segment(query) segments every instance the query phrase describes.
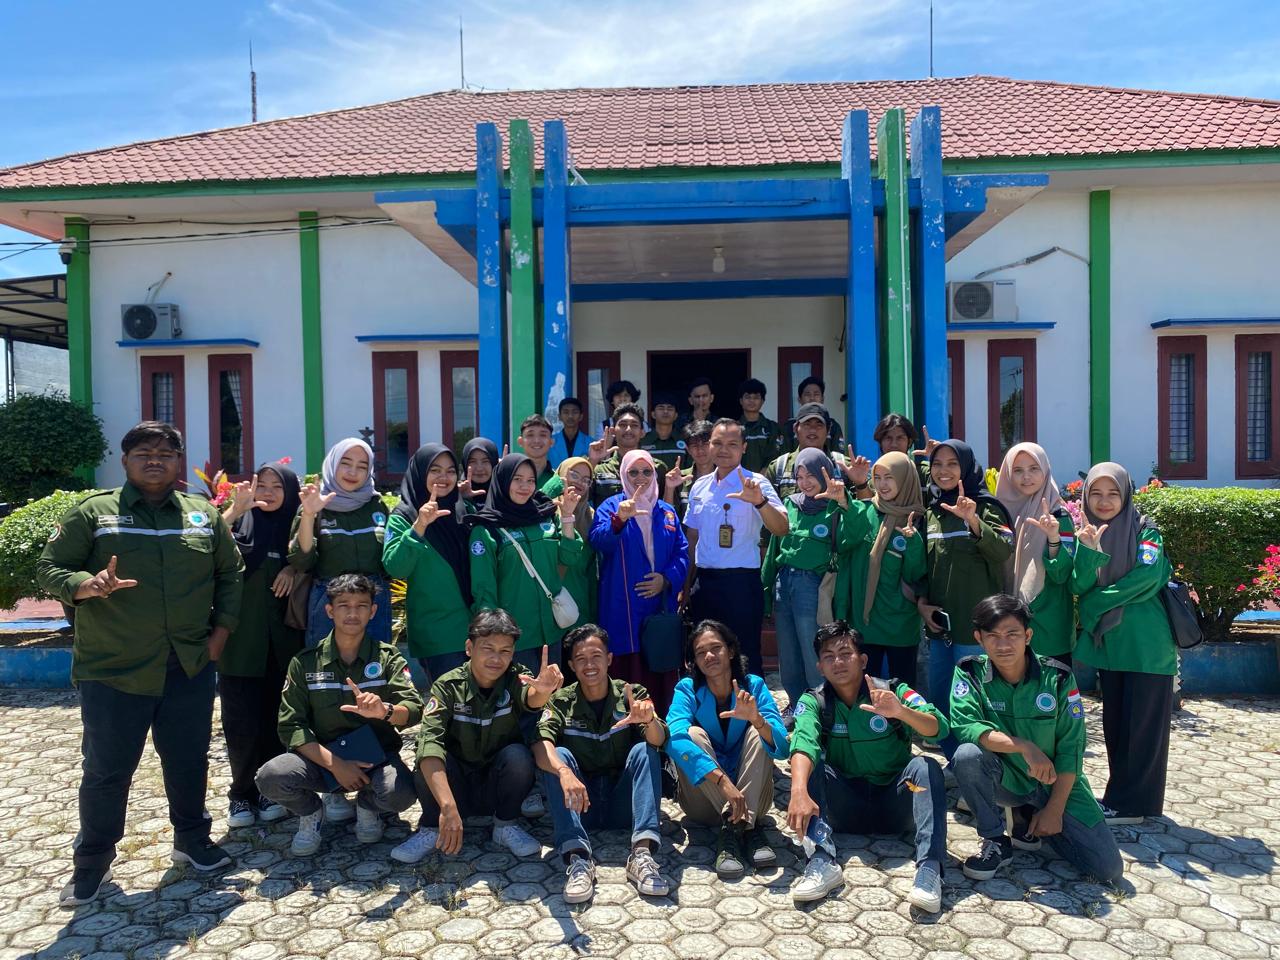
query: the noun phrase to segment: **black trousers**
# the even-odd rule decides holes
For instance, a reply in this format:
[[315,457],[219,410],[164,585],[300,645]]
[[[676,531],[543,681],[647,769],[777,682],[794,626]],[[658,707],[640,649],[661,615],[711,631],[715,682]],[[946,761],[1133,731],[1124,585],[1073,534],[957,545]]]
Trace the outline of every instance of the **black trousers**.
[[[477,769],[465,767],[452,756],[445,759],[446,776],[461,818],[491,815],[500,820],[513,821],[519,817],[522,803],[534,785],[535,767],[530,750],[524,743],[511,743],[501,749],[488,765]],[[439,806],[429,788],[418,764],[413,771],[413,784],[423,810],[420,827],[437,827],[440,813]]]
[[714,619],[726,624],[738,638],[742,653],[747,658],[748,672],[762,677],[764,673],[761,646],[761,632],[764,613],[764,596],[760,580],[760,571],[756,568],[710,569],[698,568],[696,587],[690,599],[689,612],[695,624],[702,619]]
[[1103,704],[1103,728],[1109,767],[1109,779],[1102,803],[1124,815],[1151,817],[1162,815],[1166,780],[1174,679],[1170,676],[1108,670],[1098,672]]
[[172,651],[168,662],[164,690],[160,697],[126,693],[99,681],[80,681],[78,688],[82,718],[83,773],[79,791],[80,841],[74,852],[74,866],[98,869],[106,868],[115,858],[116,845],[123,835],[129,791],[149,733],[159,758],[177,847],[208,841],[211,824],[204,811],[214,690],[214,668],[211,663],[190,679]]
[[[895,646],[871,644],[863,644],[863,651],[867,657],[867,671],[873,676],[886,680],[896,678],[914,688],[917,681],[918,668],[917,664],[918,654],[918,644],[910,646]],[[883,665],[887,659],[887,670]]]
[[284,672],[269,655],[265,676],[261,677],[242,677],[218,675],[218,688],[221,705],[221,719],[232,775],[228,796],[231,801],[242,800],[255,805],[259,799],[259,792],[255,782],[256,773],[265,763],[284,752],[277,731]]

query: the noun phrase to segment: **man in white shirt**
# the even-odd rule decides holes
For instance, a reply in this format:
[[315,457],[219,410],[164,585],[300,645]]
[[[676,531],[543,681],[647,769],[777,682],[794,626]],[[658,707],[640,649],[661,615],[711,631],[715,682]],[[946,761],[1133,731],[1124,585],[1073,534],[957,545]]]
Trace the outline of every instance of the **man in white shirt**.
[[763,676],[760,636],[765,600],[760,579],[761,552],[759,546],[762,527],[781,537],[789,531],[787,514],[771,483],[761,474],[742,470],[741,462],[745,447],[744,429],[738,421],[723,417],[714,424],[710,444],[715,470],[696,481],[690,491],[684,521],[693,559],[684,597],[693,620],[714,619],[728,625],[738,638],[750,673]]

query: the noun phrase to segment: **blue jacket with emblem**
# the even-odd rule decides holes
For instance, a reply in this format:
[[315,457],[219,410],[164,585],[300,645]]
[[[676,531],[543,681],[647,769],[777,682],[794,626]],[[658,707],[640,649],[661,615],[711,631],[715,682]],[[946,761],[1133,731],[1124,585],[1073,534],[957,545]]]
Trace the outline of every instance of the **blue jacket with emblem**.
[[[727,734],[722,726],[716,699],[705,683],[695,688],[693,679],[685,677],[677,684],[666,720],[669,732],[667,751],[685,777],[695,786],[718,766],[731,778],[736,780],[739,760],[748,725],[745,721],[735,718],[729,721]],[[777,707],[763,679],[753,674],[747,674],[745,686],[756,701],[760,714],[772,730],[773,745],[765,744],[769,756],[774,759],[785,759],[789,754],[788,736]],[[706,732],[717,754],[713,761],[689,735],[690,728],[697,726]]]

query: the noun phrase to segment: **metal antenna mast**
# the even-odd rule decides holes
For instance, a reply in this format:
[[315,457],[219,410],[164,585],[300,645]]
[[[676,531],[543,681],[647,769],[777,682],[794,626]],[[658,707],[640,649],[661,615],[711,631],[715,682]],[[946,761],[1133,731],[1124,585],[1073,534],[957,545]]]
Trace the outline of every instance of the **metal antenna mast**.
[[930,0],[929,7],[929,78],[934,78],[934,13],[933,0]]
[[463,24],[461,16],[459,18],[459,47],[460,69],[460,89],[466,90],[464,45],[463,36]]
[[254,69],[253,58],[252,43],[250,40],[249,49],[250,71],[251,101],[251,119],[254,124],[258,120],[257,97],[257,90],[256,73]]

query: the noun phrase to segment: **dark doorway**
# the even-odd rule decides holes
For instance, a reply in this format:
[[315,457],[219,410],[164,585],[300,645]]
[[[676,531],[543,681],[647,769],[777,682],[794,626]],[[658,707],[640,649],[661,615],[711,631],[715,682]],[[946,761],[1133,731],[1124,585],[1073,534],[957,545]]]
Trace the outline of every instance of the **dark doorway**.
[[730,417],[736,419],[742,415],[738,402],[737,389],[740,383],[751,376],[751,349],[743,348],[726,350],[648,351],[648,391],[646,395],[646,411],[657,393],[671,390],[679,399],[678,408],[683,415],[688,412],[689,383],[700,376],[711,379],[714,398],[712,409],[714,417]]

